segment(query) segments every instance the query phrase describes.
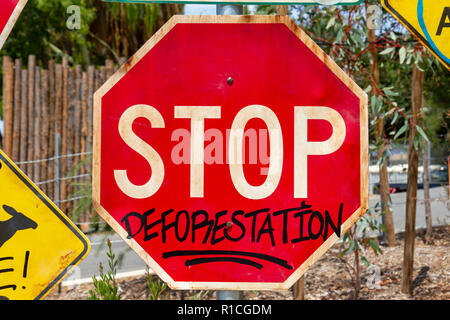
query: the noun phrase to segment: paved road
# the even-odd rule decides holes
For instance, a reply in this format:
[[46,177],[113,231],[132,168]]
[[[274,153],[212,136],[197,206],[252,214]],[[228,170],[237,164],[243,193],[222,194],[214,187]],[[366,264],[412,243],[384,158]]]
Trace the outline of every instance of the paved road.
[[[66,281],[78,278],[85,279],[90,279],[94,274],[99,275],[99,262],[105,266],[105,270],[108,270],[106,255],[107,246],[106,241],[107,236],[111,240],[113,252],[118,256],[122,256],[123,260],[118,269],[118,273],[124,273],[136,271],[144,272],[145,268],[145,263],[121,240],[119,236],[114,235],[96,235],[90,236],[91,250],[87,257],[80,263],[79,268],[74,274],[66,278]],[[433,226],[441,225],[450,223],[450,213],[448,205],[443,199],[449,199],[444,188],[440,187],[431,189]],[[396,232],[400,232],[404,230],[405,205],[406,201],[406,193],[399,193],[391,195],[393,206],[394,224]],[[418,190],[418,197],[416,217],[416,228],[425,228],[425,212],[423,200],[423,190]],[[379,196],[370,196],[370,207],[373,208],[379,200]]]
[[121,261],[118,268],[118,273],[123,273],[128,272],[145,270],[146,265],[140,257],[133,251],[129,247],[117,234],[104,234],[100,235],[93,235],[89,237],[91,245],[91,249],[86,258],[78,265],[79,268],[77,272],[81,273],[66,278],[92,278],[93,275],[99,275],[99,264],[102,264],[105,272],[109,270],[106,253],[108,249],[106,243],[107,239],[110,239],[112,246],[112,251]]
[[[435,188],[431,188],[430,191],[432,218],[433,226],[444,225],[450,223],[450,215],[449,206],[450,206],[446,189],[442,187]],[[404,231],[405,223],[406,199],[406,193],[396,193],[391,195],[393,213],[395,232],[400,232]],[[423,190],[418,190],[417,197],[418,198],[416,210],[416,228],[419,229],[426,227]],[[374,208],[380,197],[379,196],[370,196],[369,203],[370,208]]]

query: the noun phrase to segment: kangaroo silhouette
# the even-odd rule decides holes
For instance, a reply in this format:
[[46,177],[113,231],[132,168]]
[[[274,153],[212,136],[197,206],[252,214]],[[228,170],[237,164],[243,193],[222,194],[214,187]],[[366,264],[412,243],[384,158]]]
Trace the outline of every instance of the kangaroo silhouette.
[[12,216],[9,220],[4,221],[0,221],[0,248],[6,242],[14,236],[17,231],[22,230],[31,229],[29,228],[36,229],[38,224],[31,219],[27,217],[23,214],[17,211],[13,208],[6,205],[1,206],[8,214]]

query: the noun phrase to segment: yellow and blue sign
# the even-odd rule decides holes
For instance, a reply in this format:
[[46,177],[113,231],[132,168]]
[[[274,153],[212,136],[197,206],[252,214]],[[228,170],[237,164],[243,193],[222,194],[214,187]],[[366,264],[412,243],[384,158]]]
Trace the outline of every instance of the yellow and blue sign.
[[37,188],[1,150],[0,152],[0,300],[18,300],[41,299],[87,255],[90,246],[88,240],[82,232],[53,204],[50,199]]
[[442,63],[446,68],[450,70],[450,2],[445,0],[382,0],[383,6],[397,19]]

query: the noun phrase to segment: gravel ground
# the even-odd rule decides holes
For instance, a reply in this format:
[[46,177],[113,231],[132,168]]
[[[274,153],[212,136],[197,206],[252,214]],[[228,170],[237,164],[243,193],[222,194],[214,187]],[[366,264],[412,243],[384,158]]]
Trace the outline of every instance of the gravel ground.
[[[409,300],[413,299],[428,300],[450,300],[450,226],[434,228],[433,244],[426,244],[423,237],[424,231],[418,231],[416,236],[414,264],[414,290],[412,296],[400,293],[400,287],[402,272],[403,250],[403,241],[401,233],[397,238],[396,246],[391,248],[382,246],[383,254],[376,256],[372,251],[368,251],[366,257],[373,263],[369,268],[361,263],[361,287],[359,299],[376,300]],[[354,298],[353,280],[347,266],[337,258],[339,251],[339,244],[335,244],[326,254],[307,271],[304,277],[305,285],[305,298],[309,300],[341,300]],[[126,278],[118,280],[121,299],[132,300],[150,299],[145,275],[140,277]],[[62,287],[60,294],[56,288],[45,298],[49,300],[86,300],[89,296],[89,291],[93,288],[92,284],[84,284],[73,287]],[[166,289],[162,295],[163,299],[187,300],[192,299],[215,299],[215,291],[181,291]],[[284,291],[244,291],[244,300],[293,300],[292,290]]]

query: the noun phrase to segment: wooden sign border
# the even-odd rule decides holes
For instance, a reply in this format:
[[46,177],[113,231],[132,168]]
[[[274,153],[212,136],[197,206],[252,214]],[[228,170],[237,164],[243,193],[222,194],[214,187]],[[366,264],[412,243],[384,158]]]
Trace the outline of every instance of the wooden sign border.
[[32,191],[53,214],[80,240],[84,248],[82,252],[63,270],[33,299],[38,300],[42,299],[66,276],[84,259],[90,250],[90,242],[86,237],[66,215],[42,192],[16,165],[1,149],[0,152],[0,168],[2,163],[6,165],[20,180],[28,189]]
[[360,175],[361,183],[360,201],[361,205],[341,226],[342,235],[368,210],[368,179],[369,175],[368,162],[369,155],[368,150],[368,100],[367,95],[312,39],[287,16],[272,15],[226,16],[197,16],[175,15],[164,25],[114,74],[94,93],[93,183],[93,204],[95,209],[100,215],[120,236],[172,289],[199,290],[280,290],[288,289],[339,239],[334,232],[284,283],[264,282],[258,283],[224,282],[181,282],[173,280],[143,248],[133,239],[127,239],[127,231],[100,205],[100,194],[101,186],[100,182],[101,144],[101,101],[103,96],[132,68],[178,23],[245,23],[284,24],[349,88],[360,100]]
[[11,16],[6,24],[4,28],[0,33],[0,49],[2,48],[11,31],[19,17],[22,11],[26,4],[27,4],[28,0],[19,0]]
[[429,52],[433,54],[438,60],[438,61],[442,63],[447,70],[450,70],[450,64],[443,60],[439,55],[433,48],[427,39],[423,37],[419,31],[411,25],[409,21],[404,18],[395,8],[391,5],[390,0],[382,0],[382,4],[385,9],[393,16],[403,25],[407,28],[410,33],[426,47]]

